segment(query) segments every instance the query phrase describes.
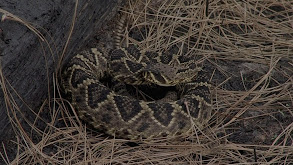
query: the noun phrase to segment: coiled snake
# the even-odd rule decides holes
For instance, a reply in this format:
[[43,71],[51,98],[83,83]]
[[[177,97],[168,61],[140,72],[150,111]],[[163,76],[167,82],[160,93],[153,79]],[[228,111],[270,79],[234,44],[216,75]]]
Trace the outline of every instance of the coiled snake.
[[[132,139],[179,135],[188,132],[194,124],[201,126],[210,114],[210,97],[209,86],[204,70],[198,67],[192,59],[181,56],[176,56],[170,53],[141,52],[133,45],[126,48],[118,48],[113,50],[109,53],[105,53],[99,48],[92,48],[75,55],[66,66],[62,76],[64,91],[71,96],[71,102],[78,114],[80,118],[96,128],[110,135],[123,138]],[[178,92],[178,96],[175,100],[161,101],[157,100],[151,101],[142,100],[115,92],[108,87],[100,80],[106,77],[111,77],[115,80],[128,84],[135,85],[140,85],[144,84],[148,85],[155,84],[161,86],[175,86]]]

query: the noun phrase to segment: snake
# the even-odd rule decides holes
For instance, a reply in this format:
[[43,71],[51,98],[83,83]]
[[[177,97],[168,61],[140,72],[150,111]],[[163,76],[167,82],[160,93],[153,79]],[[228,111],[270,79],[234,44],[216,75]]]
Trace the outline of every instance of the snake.
[[[160,137],[168,137],[185,134],[191,131],[194,126],[201,127],[207,122],[211,112],[210,84],[207,78],[205,69],[198,66],[194,60],[183,55],[175,55],[170,51],[162,52],[142,51],[135,45],[130,45],[126,47],[118,46],[109,51],[105,51],[103,47],[99,46],[82,51],[73,56],[65,66],[62,73],[62,85],[66,95],[70,97],[70,102],[80,118],[92,127],[109,135],[116,137],[128,139],[144,139]],[[155,86],[159,88],[168,87],[175,87],[177,94],[173,99],[150,100],[146,100],[120,92],[116,91],[104,82],[110,78],[110,83],[117,82],[133,86]]]

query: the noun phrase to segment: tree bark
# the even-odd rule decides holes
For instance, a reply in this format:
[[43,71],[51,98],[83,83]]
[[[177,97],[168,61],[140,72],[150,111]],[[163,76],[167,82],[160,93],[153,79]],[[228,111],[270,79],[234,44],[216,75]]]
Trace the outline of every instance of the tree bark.
[[[52,1],[42,0],[0,0],[0,8],[5,10],[32,24],[35,27],[40,30],[51,46],[53,53],[50,52],[45,42],[40,40],[38,36],[22,24],[7,18],[0,22],[0,60],[3,73],[7,81],[6,85],[9,83],[23,100],[23,102],[14,92],[13,97],[21,111],[28,116],[30,112],[29,108],[34,109],[38,108],[48,96],[48,87],[52,86],[52,78],[58,64],[58,61],[63,50],[69,33],[75,8],[76,1],[70,1],[56,0]],[[101,25],[114,16],[120,3],[119,0],[82,0],[78,1],[76,20],[70,41],[65,53],[65,59],[70,58],[82,45]],[[15,136],[12,131],[7,112],[8,112],[4,100],[3,90],[0,90],[0,142],[7,141]]]

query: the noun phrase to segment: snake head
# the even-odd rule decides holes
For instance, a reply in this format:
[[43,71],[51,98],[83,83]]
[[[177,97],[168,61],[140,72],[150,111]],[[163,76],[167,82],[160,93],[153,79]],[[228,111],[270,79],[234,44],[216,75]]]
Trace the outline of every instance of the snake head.
[[155,64],[150,64],[148,65],[143,69],[141,71],[142,76],[144,80],[151,84],[156,84],[160,86],[176,86],[176,85],[185,83],[193,81],[197,76],[197,73],[202,70],[201,69],[200,67],[196,67],[196,65],[181,67],[183,66],[175,66],[159,63]]

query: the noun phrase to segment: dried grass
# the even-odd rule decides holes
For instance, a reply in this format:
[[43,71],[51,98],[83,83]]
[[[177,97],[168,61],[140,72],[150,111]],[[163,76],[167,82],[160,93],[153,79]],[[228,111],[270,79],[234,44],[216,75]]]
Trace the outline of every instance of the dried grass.
[[[26,121],[31,127],[31,132],[26,132],[22,127],[16,113],[22,114],[8,89],[13,89],[5,79],[1,69],[0,70],[1,85],[5,98],[6,106],[17,137],[18,152],[16,158],[10,163],[5,152],[0,154],[7,164],[143,164],[289,164],[293,162],[293,148],[292,143],[293,123],[282,125],[287,121],[280,121],[276,118],[276,114],[287,116],[287,120],[293,118],[293,76],[292,40],[293,18],[293,1],[258,0],[246,2],[235,0],[220,0],[212,1],[207,5],[207,1],[167,0],[158,2],[146,0],[140,0],[136,2],[129,2],[129,6],[121,11],[127,13],[131,26],[125,33],[125,40],[128,45],[134,43],[144,50],[164,51],[173,46],[180,48],[179,54],[183,52],[189,55],[196,55],[203,58],[212,69],[211,76],[214,114],[207,129],[199,130],[195,125],[192,133],[179,137],[143,140],[131,142],[127,140],[112,138],[106,138],[91,130],[81,123],[75,114],[70,114],[72,107],[64,106],[69,103],[60,96],[57,78],[53,75],[54,85],[54,96],[52,100],[45,101],[36,117],[34,122]],[[233,135],[235,130],[241,129],[241,124],[257,120],[266,120],[273,117],[279,124],[281,132],[268,132],[269,135],[273,135],[271,144],[265,144],[267,138],[261,143],[243,143],[229,137]],[[42,34],[32,26],[25,22],[19,20],[43,40]],[[237,81],[242,88],[232,89],[228,82]],[[131,37],[129,31],[135,31],[142,34],[139,38]],[[10,17],[20,19],[0,9]],[[46,113],[49,117],[43,118],[41,113]],[[250,80],[248,75],[257,75]],[[43,123],[45,127],[41,127],[38,123]]]

